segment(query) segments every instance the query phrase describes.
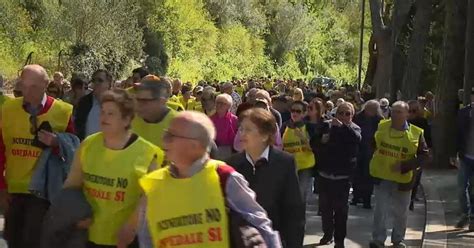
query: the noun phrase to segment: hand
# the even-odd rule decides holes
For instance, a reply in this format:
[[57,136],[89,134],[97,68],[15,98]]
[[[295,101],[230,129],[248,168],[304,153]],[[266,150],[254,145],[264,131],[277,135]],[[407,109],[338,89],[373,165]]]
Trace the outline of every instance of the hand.
[[131,244],[135,238],[136,234],[136,232],[135,228],[128,224],[126,224],[119,230],[118,237],[117,248],[127,248],[129,244]]
[[457,157],[451,157],[449,161],[451,165],[455,166],[458,170],[460,167],[459,158]]
[[339,127],[343,125],[343,123],[339,120],[337,118],[333,118],[331,124],[333,126]]
[[46,145],[50,147],[54,147],[58,146],[57,135],[54,133],[43,130],[40,130],[38,133],[38,140]]
[[398,162],[392,166],[392,172],[401,173],[402,171],[402,167],[400,162]]
[[330,137],[329,133],[326,133],[322,135],[321,142],[324,144],[328,142]]
[[240,227],[240,232],[241,230],[243,242],[245,247],[258,248],[265,248],[267,247],[263,238],[257,229],[253,227],[247,226],[243,226],[245,227]]
[[82,229],[88,229],[92,224],[92,219],[90,218],[88,218],[80,221],[76,224],[77,228]]

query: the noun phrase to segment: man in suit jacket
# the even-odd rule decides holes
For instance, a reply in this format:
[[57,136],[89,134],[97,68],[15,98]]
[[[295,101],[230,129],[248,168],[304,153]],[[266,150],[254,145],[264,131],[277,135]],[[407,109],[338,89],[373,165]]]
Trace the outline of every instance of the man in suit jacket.
[[99,69],[93,73],[91,81],[93,91],[87,95],[81,98],[74,111],[74,122],[76,129],[76,133],[80,140],[84,139],[88,136],[99,131],[100,127],[100,121],[99,123],[100,113],[100,100],[101,96],[105,91],[109,90],[112,84],[112,76],[109,72],[105,70]]

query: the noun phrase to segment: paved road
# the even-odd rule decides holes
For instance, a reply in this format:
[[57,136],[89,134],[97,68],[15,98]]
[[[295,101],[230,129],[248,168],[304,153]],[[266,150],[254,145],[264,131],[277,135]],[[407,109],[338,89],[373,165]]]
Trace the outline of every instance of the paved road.
[[[346,239],[346,247],[352,248],[367,247],[371,239],[371,229],[373,218],[373,210],[368,210],[364,209],[360,206],[350,206],[348,222],[348,236]],[[414,212],[410,212],[408,219],[408,224],[406,242],[409,247],[421,247],[422,240],[421,242],[425,221],[425,208],[424,201],[416,202],[416,203]],[[307,209],[307,227],[305,239],[305,247],[316,247],[323,235],[321,224],[321,218],[317,214],[317,197],[313,195],[309,201]],[[385,245],[390,245],[390,238],[388,238]],[[321,246],[322,248],[329,247],[333,247],[333,245],[326,246]]]
[[459,216],[458,192],[457,181],[457,170],[452,169],[450,170],[441,170],[429,171],[425,176],[435,182],[440,182],[434,184],[437,189],[440,198],[444,208],[444,215],[446,226],[443,230],[439,231],[445,233],[448,239],[447,243],[448,247],[474,247],[474,232],[470,232],[466,229],[468,228],[460,229],[455,228],[455,225],[458,220]]

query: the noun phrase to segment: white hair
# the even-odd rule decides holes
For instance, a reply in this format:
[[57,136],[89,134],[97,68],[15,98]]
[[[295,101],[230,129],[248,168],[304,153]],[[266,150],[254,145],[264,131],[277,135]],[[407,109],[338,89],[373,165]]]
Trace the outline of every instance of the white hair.
[[363,112],[367,107],[371,106],[375,107],[377,111],[377,115],[381,116],[382,117],[383,115],[380,105],[379,101],[373,99],[371,100],[370,100],[364,103],[360,112]]
[[219,94],[216,98],[216,102],[221,99],[226,101],[230,106],[231,108],[233,103],[232,97],[228,94],[224,94],[226,93],[222,94]]

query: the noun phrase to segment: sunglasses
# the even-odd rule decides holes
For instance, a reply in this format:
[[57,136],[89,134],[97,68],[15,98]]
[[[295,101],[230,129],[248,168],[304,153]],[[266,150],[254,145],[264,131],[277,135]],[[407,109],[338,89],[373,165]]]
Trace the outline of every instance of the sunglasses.
[[347,117],[351,116],[351,112],[347,112],[339,111],[341,112],[337,112],[336,114],[342,116],[346,116]]
[[290,109],[291,113],[296,113],[300,114],[303,113],[303,110],[299,109],[291,109],[291,111]]

